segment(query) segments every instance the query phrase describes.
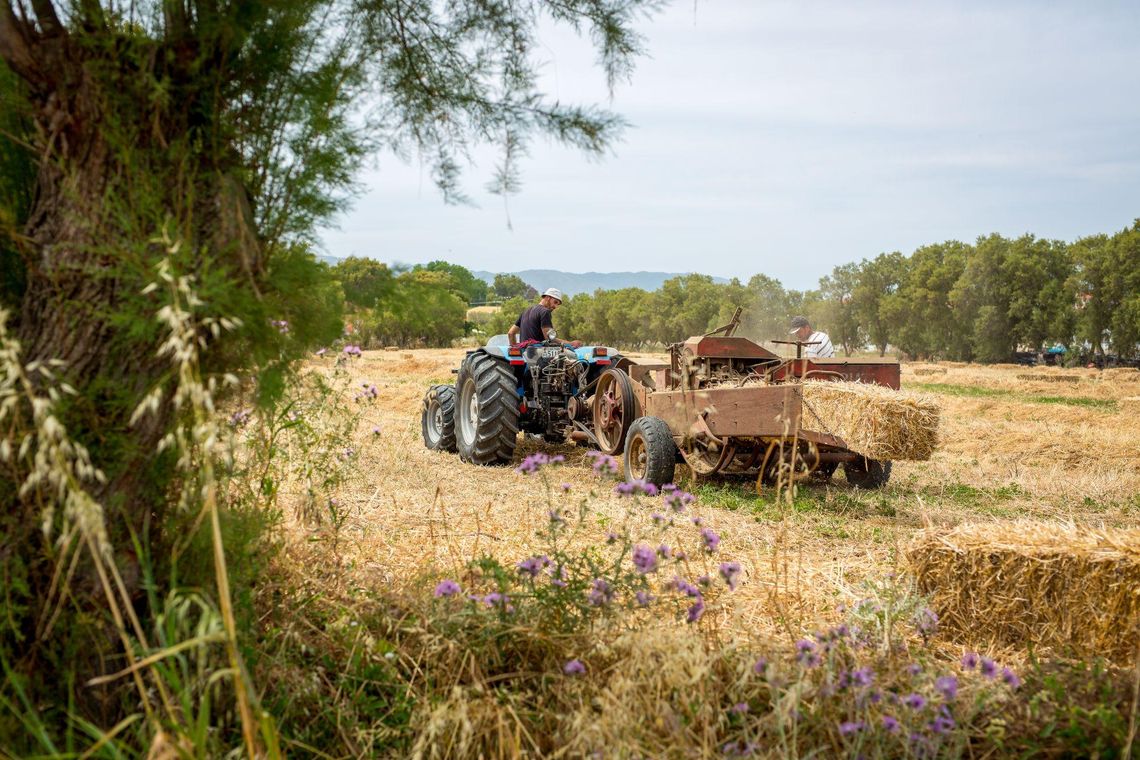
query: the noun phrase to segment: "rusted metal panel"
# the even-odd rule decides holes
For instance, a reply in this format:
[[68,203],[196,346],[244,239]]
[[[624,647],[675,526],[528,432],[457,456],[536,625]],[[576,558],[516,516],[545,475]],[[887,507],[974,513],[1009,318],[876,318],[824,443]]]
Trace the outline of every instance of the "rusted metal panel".
[[690,349],[695,356],[717,358],[748,358],[760,360],[766,359],[779,360],[777,355],[748,339],[740,337],[723,337],[715,336],[711,337],[692,338],[685,342],[686,349]]
[[707,390],[654,392],[646,395],[645,404],[646,414],[663,418],[675,435],[687,435],[699,415],[704,415],[709,429],[715,436],[781,436],[794,432],[799,424],[802,405],[800,389],[794,385],[754,386],[738,388],[716,388]]
[[793,377],[816,380],[841,380],[877,384],[897,390],[900,388],[900,365],[896,362],[881,362],[853,361],[841,359],[821,359],[815,358],[795,360],[773,372],[772,379],[777,382],[784,382]]

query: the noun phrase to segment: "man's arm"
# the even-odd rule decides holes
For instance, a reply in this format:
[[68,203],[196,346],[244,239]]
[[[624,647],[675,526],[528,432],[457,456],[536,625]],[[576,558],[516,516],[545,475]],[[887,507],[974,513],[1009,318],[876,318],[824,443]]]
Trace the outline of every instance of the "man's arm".
[[519,325],[515,324],[510,327],[507,333],[510,345],[517,345],[519,341],[518,342],[518,338],[520,331]]

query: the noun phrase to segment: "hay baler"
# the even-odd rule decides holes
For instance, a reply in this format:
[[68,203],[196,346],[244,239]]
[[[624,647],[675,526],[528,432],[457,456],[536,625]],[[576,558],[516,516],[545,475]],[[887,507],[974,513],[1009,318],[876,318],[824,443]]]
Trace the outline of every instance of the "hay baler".
[[[601,374],[594,389],[590,430],[592,442],[609,455],[624,454],[625,477],[660,484],[673,481],[676,463],[685,462],[696,476],[747,475],[774,482],[781,472],[794,478],[813,474],[829,478],[841,464],[849,482],[864,487],[880,487],[890,479],[891,462],[865,456],[827,426],[805,397],[805,381],[851,381],[899,390],[901,372],[897,362],[781,357],[750,340],[733,336],[738,318],[719,330],[670,346],[668,364],[639,364],[625,358]],[[800,354],[804,344],[792,343]]]

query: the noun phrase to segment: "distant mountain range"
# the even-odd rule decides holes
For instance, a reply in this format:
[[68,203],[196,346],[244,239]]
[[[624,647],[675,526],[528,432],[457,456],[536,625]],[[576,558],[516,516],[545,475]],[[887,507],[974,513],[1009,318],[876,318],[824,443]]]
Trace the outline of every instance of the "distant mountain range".
[[[606,273],[596,272],[574,273],[557,270],[542,270],[534,269],[506,273],[516,275],[540,292],[551,287],[560,289],[564,294],[571,295],[582,293],[591,293],[598,289],[611,290],[634,287],[650,291],[656,290],[667,280],[681,275],[681,273],[641,271],[637,272],[612,272]],[[496,273],[474,269],[473,274],[491,284]],[[730,281],[725,278],[713,277],[714,282],[725,284]]]
[[[595,272],[575,273],[556,270],[536,269],[505,273],[516,275],[540,292],[551,287],[560,289],[564,294],[573,295],[584,293],[591,293],[598,289],[611,290],[634,287],[649,291],[657,290],[665,281],[682,275],[684,273],[647,271],[629,272]],[[481,270],[473,270],[471,274],[491,284],[497,273]],[[330,255],[318,255],[317,258],[331,266],[335,266],[340,259]],[[714,282],[724,284],[729,282],[727,278],[713,277]]]

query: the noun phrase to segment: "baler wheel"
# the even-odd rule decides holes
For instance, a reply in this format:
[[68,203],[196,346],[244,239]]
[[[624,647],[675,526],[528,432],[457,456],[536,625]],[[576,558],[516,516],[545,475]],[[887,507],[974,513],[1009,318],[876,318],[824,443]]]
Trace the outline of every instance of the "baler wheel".
[[638,418],[632,423],[628,432],[625,445],[624,468],[626,481],[642,480],[660,486],[673,481],[677,456],[677,450],[669,427],[662,419],[652,416]]
[[844,470],[847,481],[851,484],[866,489],[876,489],[886,485],[890,478],[892,465],[892,461],[881,461],[863,457],[859,457],[855,460],[844,464]]
[[437,385],[431,387],[425,395],[422,406],[421,419],[422,435],[426,449],[454,453],[457,449],[454,418],[456,393],[454,385]]
[[623,450],[628,432],[637,415],[637,405],[630,377],[623,371],[611,367],[603,372],[598,379],[593,398],[592,411],[593,431],[598,440],[600,450],[606,454],[613,455],[620,454]]

